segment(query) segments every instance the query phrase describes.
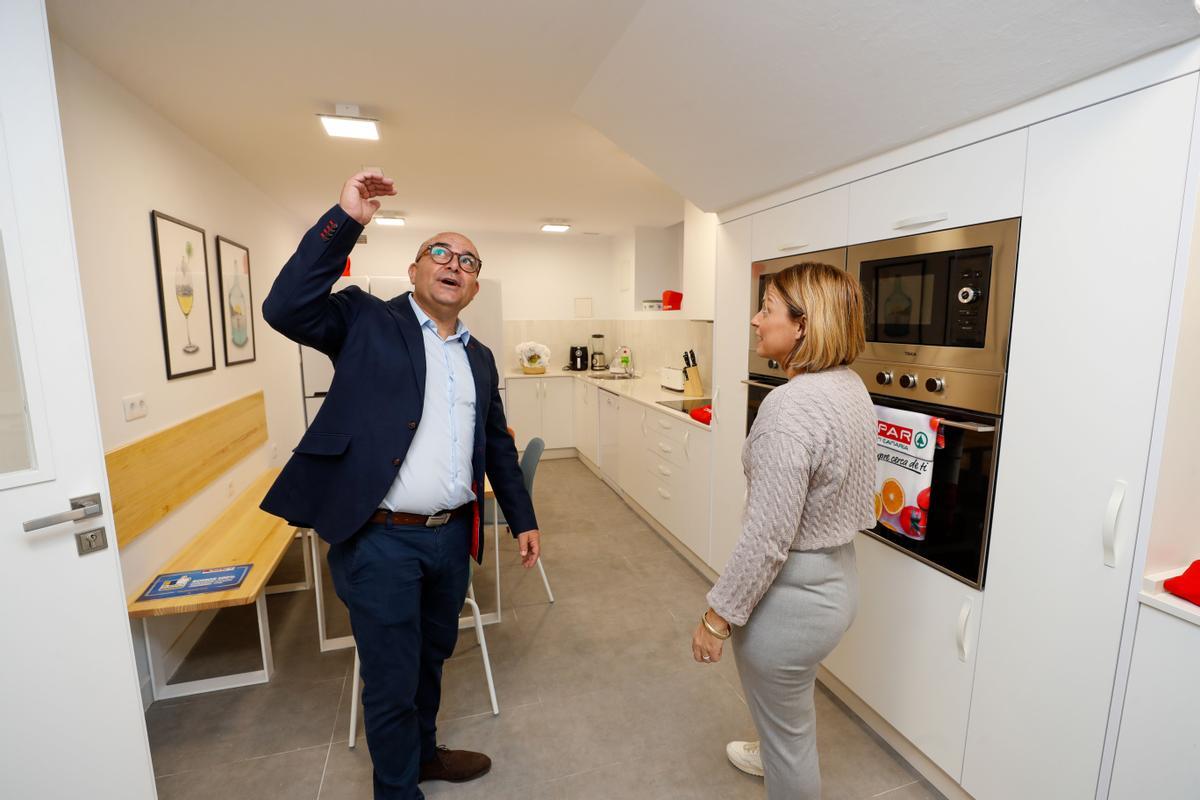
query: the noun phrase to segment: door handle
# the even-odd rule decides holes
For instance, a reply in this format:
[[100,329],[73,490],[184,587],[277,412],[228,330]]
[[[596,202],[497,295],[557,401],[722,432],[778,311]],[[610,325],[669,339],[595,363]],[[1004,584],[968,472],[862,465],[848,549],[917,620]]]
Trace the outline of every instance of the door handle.
[[1104,565],[1115,568],[1116,564],[1115,548],[1116,528],[1119,514],[1123,501],[1127,485],[1126,481],[1118,480],[1114,485],[1105,513],[1102,532],[1102,538],[1104,553]]
[[78,521],[102,515],[101,497],[97,493],[71,498],[69,502],[72,510],[23,522],[24,532],[29,532],[64,523]]
[[900,230],[917,227],[944,221],[948,219],[948,212],[939,212],[933,214],[911,217],[896,221],[893,225],[893,229]]
[[972,604],[970,599],[965,599],[961,608],[957,628],[957,647],[959,660],[966,663],[968,655],[966,638],[968,624],[972,608]]

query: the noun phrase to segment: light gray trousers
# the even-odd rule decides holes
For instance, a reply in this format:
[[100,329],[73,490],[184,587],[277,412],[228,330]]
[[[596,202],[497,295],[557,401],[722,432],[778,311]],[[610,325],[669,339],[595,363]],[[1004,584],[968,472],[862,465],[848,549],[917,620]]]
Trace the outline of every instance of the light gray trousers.
[[792,551],[780,572],[745,624],[731,639],[744,692],[758,732],[768,800],[819,800],[822,791],[816,746],[814,684],[818,665],[835,647],[856,616],[858,589],[854,547],[852,543],[840,547],[811,551]]

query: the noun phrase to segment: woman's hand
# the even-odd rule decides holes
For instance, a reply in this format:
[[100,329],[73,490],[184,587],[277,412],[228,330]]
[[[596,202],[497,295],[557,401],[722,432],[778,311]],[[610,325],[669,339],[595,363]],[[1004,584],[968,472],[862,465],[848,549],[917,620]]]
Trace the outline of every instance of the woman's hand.
[[[720,661],[724,644],[724,640],[718,638],[711,633],[702,622],[699,623],[693,636],[692,647],[694,660],[700,663],[716,663]],[[730,624],[714,611],[710,609],[705,612],[710,624],[719,631],[730,631]]]

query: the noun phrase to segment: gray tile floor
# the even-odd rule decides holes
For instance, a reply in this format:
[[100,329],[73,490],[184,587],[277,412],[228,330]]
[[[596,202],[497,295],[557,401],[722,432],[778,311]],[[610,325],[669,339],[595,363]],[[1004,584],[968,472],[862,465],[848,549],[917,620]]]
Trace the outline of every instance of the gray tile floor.
[[[726,740],[755,738],[732,657],[709,667],[691,661],[689,642],[708,584],[578,461],[545,461],[539,471],[535,493],[548,571],[558,602],[548,605],[538,573],[521,570],[512,541],[502,542],[503,622],[485,629],[502,713],[492,717],[475,635],[465,631],[447,668],[438,734],[445,745],[489,752],[495,767],[484,779],[465,785],[424,784],[429,798],[555,798],[761,798],[762,780],[739,773],[724,760]],[[347,749],[352,652],[319,653],[311,591],[268,597],[277,674],[270,684],[156,703],[146,713],[160,799],[173,800],[213,797],[343,800],[371,798],[371,765],[364,738],[355,751]],[[822,688],[817,688],[818,740],[826,798],[916,800],[941,797]],[[182,680],[258,667],[257,635],[252,608],[222,610],[173,679]],[[494,573],[488,567],[475,573],[476,591],[484,612],[494,605]],[[327,588],[331,634],[349,629],[344,610]],[[277,573],[276,581],[291,581],[302,568],[297,550]]]

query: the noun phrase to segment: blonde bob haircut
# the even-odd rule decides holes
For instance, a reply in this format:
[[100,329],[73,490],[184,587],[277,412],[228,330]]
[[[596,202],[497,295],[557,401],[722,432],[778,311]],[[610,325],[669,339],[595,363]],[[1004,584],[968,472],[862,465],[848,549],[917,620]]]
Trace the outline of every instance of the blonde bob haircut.
[[784,304],[793,320],[805,319],[805,334],[789,354],[784,366],[798,372],[816,372],[852,363],[865,348],[864,303],[861,284],[844,270],[822,263],[807,262],[791,266],[770,276],[768,286]]

